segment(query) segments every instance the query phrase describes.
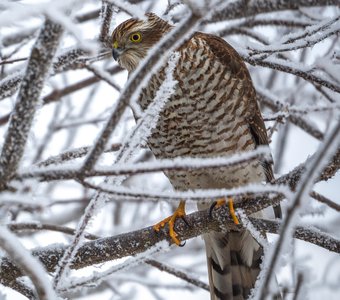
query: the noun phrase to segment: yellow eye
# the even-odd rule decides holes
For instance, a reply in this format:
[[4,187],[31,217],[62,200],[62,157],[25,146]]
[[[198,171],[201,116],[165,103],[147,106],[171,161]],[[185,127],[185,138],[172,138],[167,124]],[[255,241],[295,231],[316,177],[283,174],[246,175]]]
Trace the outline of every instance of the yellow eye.
[[116,40],[113,44],[113,48],[116,49],[118,48],[118,43]]
[[134,33],[130,35],[130,40],[133,42],[140,42],[142,39],[142,37],[140,33]]

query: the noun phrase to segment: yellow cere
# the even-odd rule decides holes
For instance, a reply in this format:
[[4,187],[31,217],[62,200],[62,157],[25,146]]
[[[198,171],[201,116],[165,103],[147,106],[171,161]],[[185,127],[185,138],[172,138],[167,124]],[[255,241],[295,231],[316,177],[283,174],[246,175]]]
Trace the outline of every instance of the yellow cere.
[[141,34],[138,32],[136,33],[134,33],[130,35],[130,40],[133,42],[140,42],[142,38]]
[[116,40],[113,44],[113,48],[116,49],[118,48],[118,43]]

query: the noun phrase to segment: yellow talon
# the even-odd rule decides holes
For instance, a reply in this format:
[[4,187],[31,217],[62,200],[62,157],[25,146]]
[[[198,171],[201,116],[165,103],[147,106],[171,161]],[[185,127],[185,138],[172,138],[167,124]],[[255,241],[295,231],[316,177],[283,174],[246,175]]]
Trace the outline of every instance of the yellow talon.
[[185,203],[184,201],[180,201],[180,203],[178,207],[175,211],[173,215],[166,218],[153,226],[154,230],[158,232],[161,228],[163,228],[168,222],[169,228],[169,235],[174,243],[177,245],[180,245],[180,240],[176,237],[178,236],[174,229],[175,222],[177,218],[182,218],[186,215],[185,210]]
[[230,197],[228,197],[228,202],[230,214],[231,215],[233,220],[236,225],[240,224],[239,223],[239,221],[235,213],[233,202],[233,199]]
[[222,199],[218,199],[216,202],[215,208],[216,207],[217,208],[222,206],[225,205],[226,201],[225,198],[220,198]]

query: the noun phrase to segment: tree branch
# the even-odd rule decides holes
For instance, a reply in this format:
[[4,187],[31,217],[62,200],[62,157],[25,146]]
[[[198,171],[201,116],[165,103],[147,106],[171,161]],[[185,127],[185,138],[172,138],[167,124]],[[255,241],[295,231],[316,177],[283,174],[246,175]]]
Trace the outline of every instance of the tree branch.
[[227,20],[245,17],[249,17],[260,14],[278,11],[287,10],[296,10],[302,7],[327,6],[334,5],[338,5],[338,0],[273,0],[269,1],[257,0],[249,1],[239,0],[237,1],[230,2],[225,5],[224,8],[214,12],[214,13],[209,21],[209,23],[223,20]]
[[23,154],[27,139],[33,120],[35,112],[43,85],[59,43],[59,40],[63,31],[61,26],[47,19],[41,30],[36,42],[32,50],[28,65],[21,86],[16,103],[2,149],[0,160],[0,190],[4,188],[6,184],[16,172],[18,165]]
[[296,222],[295,217],[303,205],[305,197],[309,194],[311,186],[317,178],[319,172],[318,172],[325,163],[325,157],[326,159],[335,152],[334,145],[338,148],[339,144],[340,120],[338,123],[327,137],[327,138],[314,155],[307,167],[305,172],[301,178],[301,181],[297,187],[297,191],[294,196],[288,209],[280,230],[280,237],[276,243],[267,268],[264,269],[265,275],[263,283],[258,291],[259,299],[266,299],[269,292],[269,286],[272,279],[275,268],[277,264],[285,242],[290,238],[290,231],[292,231]]
[[[97,264],[144,252],[161,241],[166,240],[171,244],[172,242],[168,234],[168,228],[166,224],[166,227],[156,233],[151,226],[135,231],[111,237],[102,238],[97,240],[84,243],[78,250],[72,263],[70,268],[78,269]],[[218,231],[222,228],[231,228],[237,231],[241,226],[234,225],[227,206],[222,206],[213,210],[210,215],[210,210],[200,211],[187,215],[186,219],[189,225],[189,227],[182,219],[177,219],[175,229],[180,240],[184,241],[198,236],[213,230]],[[340,241],[326,234],[310,228],[306,228],[297,226],[295,234],[297,238],[313,243],[336,253],[340,253]],[[32,250],[32,254],[38,258],[43,264],[48,272],[54,272],[57,265],[67,247],[66,245],[56,245]],[[13,288],[13,284],[17,278],[23,275],[19,267],[8,258],[3,258],[0,263],[0,283]],[[280,223],[275,221],[263,220],[253,218],[249,218],[252,223],[260,230],[267,230],[272,233],[278,233],[280,229]],[[245,203],[237,203],[234,207],[245,209]]]
[[47,278],[47,274],[42,266],[22,245],[15,236],[4,227],[0,227],[0,245],[15,262],[22,269],[24,274],[28,276],[32,281],[36,289],[38,299],[43,300],[51,300],[58,299],[50,283]]

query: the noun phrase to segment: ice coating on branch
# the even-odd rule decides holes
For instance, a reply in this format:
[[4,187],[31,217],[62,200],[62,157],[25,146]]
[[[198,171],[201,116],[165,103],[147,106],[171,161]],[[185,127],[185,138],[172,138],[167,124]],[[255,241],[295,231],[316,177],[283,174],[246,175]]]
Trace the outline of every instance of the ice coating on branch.
[[94,285],[98,285],[104,280],[116,273],[123,270],[128,270],[137,266],[144,262],[146,259],[151,258],[157,253],[163,252],[169,250],[169,243],[166,241],[161,241],[148,249],[148,250],[144,252],[127,259],[123,262],[116,265],[102,272],[94,272],[91,276],[74,279],[69,279],[60,286],[60,290],[63,291],[78,289],[89,284]]
[[15,235],[10,232],[6,227],[0,225],[0,243],[12,259],[18,263],[24,269],[26,274],[28,274],[34,285],[39,295],[40,296],[45,299],[57,300],[58,298],[48,278],[48,274],[42,265],[37,258],[33,257],[31,253],[25,248],[23,246]]

